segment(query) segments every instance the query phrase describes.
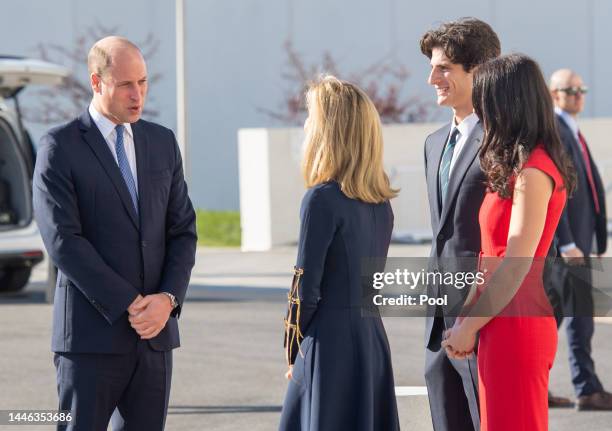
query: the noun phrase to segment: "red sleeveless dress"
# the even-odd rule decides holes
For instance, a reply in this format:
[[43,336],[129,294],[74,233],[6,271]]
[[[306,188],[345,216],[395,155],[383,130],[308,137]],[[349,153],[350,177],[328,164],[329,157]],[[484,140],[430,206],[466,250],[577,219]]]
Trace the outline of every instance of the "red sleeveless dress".
[[[548,431],[548,393],[549,371],[553,364],[557,346],[557,329],[551,306],[546,297],[542,279],[543,262],[551,245],[566,199],[566,193],[562,178],[556,166],[542,145],[538,145],[533,150],[523,168],[537,168],[554,180],[554,189],[548,204],[545,226],[537,248],[531,270],[514,297],[505,309],[480,330],[478,351],[479,392],[481,415],[481,431]],[[505,254],[512,208],[512,199],[503,199],[496,193],[488,192],[485,196],[479,214],[483,261],[499,260],[492,257],[502,258]]]

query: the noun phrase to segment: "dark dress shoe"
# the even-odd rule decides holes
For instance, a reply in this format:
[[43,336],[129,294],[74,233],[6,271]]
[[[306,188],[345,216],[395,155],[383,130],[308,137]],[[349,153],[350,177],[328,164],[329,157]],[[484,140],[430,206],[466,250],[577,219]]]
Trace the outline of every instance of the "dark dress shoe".
[[605,410],[612,410],[612,394],[605,391],[601,391],[585,396],[580,396],[577,401],[576,405],[576,409],[580,411]]
[[574,403],[568,398],[556,396],[554,396],[549,390],[548,395],[548,407],[551,408],[570,408],[574,406]]

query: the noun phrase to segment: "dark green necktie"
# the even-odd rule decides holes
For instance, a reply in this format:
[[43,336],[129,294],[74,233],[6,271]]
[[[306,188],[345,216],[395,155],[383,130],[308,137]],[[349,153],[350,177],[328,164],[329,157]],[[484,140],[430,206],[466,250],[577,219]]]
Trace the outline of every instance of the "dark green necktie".
[[454,151],[456,145],[460,135],[459,131],[456,127],[452,133],[447,143],[443,153],[439,171],[440,202],[442,208],[445,201],[449,182],[450,171],[450,167]]

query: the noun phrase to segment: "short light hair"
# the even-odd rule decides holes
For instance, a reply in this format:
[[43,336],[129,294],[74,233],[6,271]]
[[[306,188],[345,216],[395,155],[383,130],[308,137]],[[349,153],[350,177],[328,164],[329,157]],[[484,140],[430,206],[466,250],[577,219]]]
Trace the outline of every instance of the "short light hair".
[[549,89],[552,91],[557,90],[566,86],[569,85],[569,81],[575,77],[581,77],[577,73],[570,69],[565,68],[557,70],[551,74],[549,81]]
[[109,36],[97,41],[91,48],[88,54],[87,62],[89,73],[93,73],[99,76],[104,76],[112,65],[113,59],[113,52],[115,47],[129,48],[133,49],[142,54],[139,48],[133,43],[126,38],[118,36]]
[[306,98],[309,112],[309,117],[306,127],[305,150],[302,165],[302,170],[307,188],[331,180],[338,182],[343,193],[348,197],[370,203],[380,203],[395,197],[398,191],[391,188],[388,177],[383,168],[383,149],[382,128],[378,112],[369,97],[355,85],[328,75],[310,85]]

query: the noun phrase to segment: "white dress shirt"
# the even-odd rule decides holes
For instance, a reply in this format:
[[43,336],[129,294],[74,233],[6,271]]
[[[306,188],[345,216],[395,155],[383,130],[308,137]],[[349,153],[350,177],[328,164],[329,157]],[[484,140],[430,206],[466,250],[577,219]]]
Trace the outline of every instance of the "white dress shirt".
[[579,137],[579,129],[578,124],[575,118],[565,111],[557,107],[554,108],[556,114],[558,114],[568,126],[572,132],[581,154],[582,154],[582,148],[580,144]]
[[474,129],[479,120],[475,113],[472,113],[465,118],[463,120],[460,124],[456,125],[454,119],[452,120],[450,132],[449,139],[456,128],[459,132],[459,137],[454,150],[449,169],[449,179],[452,174],[453,168],[468,138]]
[[[117,125],[96,110],[92,102],[89,106],[89,113],[105,140],[117,164],[118,162],[115,146],[117,135],[115,128]],[[124,129],[124,148],[136,187],[136,191],[138,194],[138,181],[136,161],[135,147],[131,125],[128,123],[123,123]]]

